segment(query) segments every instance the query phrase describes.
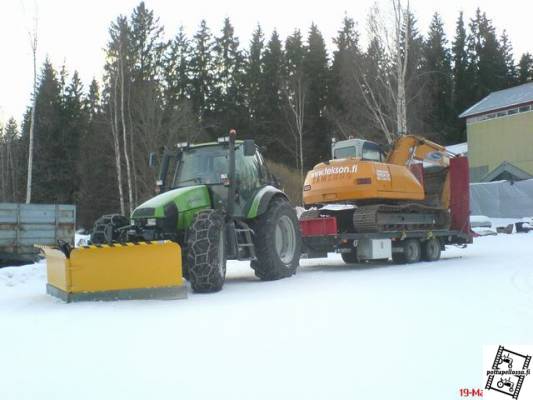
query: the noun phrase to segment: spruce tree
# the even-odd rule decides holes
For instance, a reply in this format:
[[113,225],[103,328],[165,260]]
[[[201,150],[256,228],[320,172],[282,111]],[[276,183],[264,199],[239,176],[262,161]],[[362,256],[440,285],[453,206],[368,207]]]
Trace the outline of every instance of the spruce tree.
[[65,157],[63,160],[64,167],[60,169],[63,171],[64,175],[61,179],[65,184],[65,189],[70,202],[77,203],[79,199],[79,195],[80,171],[78,167],[78,162],[80,154],[80,137],[84,135],[87,129],[87,114],[83,102],[83,86],[77,72],[75,71],[70,82],[65,90],[65,94],[63,98],[63,118],[62,141],[65,152]]
[[512,45],[507,34],[506,30],[504,30],[501,36],[500,42],[501,46],[501,50],[505,63],[506,68],[505,85],[507,87],[511,87],[517,84],[518,80],[518,75],[514,59],[513,50]]
[[106,213],[116,213],[120,210],[118,195],[116,188],[116,180],[113,149],[109,123],[109,117],[106,113],[108,99],[101,95],[97,81],[92,79],[87,96],[83,98],[83,108],[86,118],[86,127],[80,138],[80,154],[78,162],[80,180],[79,184],[78,221],[81,227],[91,229],[97,218]]
[[282,111],[282,85],[283,63],[284,56],[278,32],[274,30],[263,54],[262,65],[263,71],[261,83],[261,98],[263,102],[260,118],[263,122],[258,142],[267,146],[267,158],[286,161],[287,156],[284,153],[280,141],[287,140],[284,133],[284,125],[281,119]]
[[304,145],[305,165],[305,169],[309,170],[318,162],[328,158],[330,146],[329,144],[330,138],[329,130],[325,114],[327,103],[328,88],[327,83],[329,78],[328,57],[324,40],[322,35],[315,24],[312,24],[307,39],[307,46],[308,50],[304,59],[304,76],[307,86],[307,97],[304,128],[306,133],[307,139]]
[[130,39],[128,52],[131,58],[132,67],[133,71],[132,76],[133,80],[144,82],[160,80],[162,72],[162,59],[165,49],[168,44],[163,38],[163,28],[159,23],[159,18],[155,17],[153,10],[147,9],[143,0],[133,11],[130,21]]
[[[407,37],[408,45],[408,50],[407,69],[405,85],[406,95],[407,131],[414,132],[422,132],[426,131],[424,106],[425,106],[422,93],[426,76],[422,73],[423,67],[423,60],[424,40],[417,27],[417,21],[413,13],[409,12],[402,27],[402,32],[406,31],[408,25],[408,33]],[[402,40],[401,47],[405,50],[405,39]],[[406,34],[402,33],[402,39]]]
[[[63,143],[63,115],[60,83],[55,70],[50,62],[46,60],[42,69],[36,99],[36,105],[35,136],[32,202],[39,203],[70,203],[69,190],[65,185],[65,177],[70,173],[68,164],[63,163],[68,156],[67,151]],[[23,134],[28,135],[29,125],[24,123]]]
[[474,74],[473,85],[474,83],[473,91],[474,97],[473,102],[478,101],[492,92],[506,87],[507,79],[507,67],[505,57],[500,44],[497,39],[495,29],[491,22],[483,12],[478,8],[475,16],[470,23],[470,34],[468,40],[468,46],[470,54],[470,71]]
[[[212,113],[213,108],[212,99],[214,81],[213,70],[213,38],[205,20],[202,20],[199,29],[193,38],[192,47],[192,54],[190,63],[191,75],[191,83],[192,91],[191,96],[193,111],[199,116],[201,123],[205,128],[209,128],[209,119]],[[211,130],[212,135],[216,137],[216,133]]]
[[230,22],[229,18],[225,18],[223,26],[221,36],[215,39],[214,52],[214,81],[212,97],[213,97],[214,119],[218,128],[218,134],[225,133],[232,128],[240,129],[244,127],[245,120],[244,87],[244,57],[239,47],[239,40],[234,34],[234,29]]
[[518,67],[518,82],[522,84],[527,82],[533,80],[533,56],[529,53],[524,53],[520,59]]
[[441,137],[447,137],[451,132],[450,127],[455,119],[455,115],[453,115],[451,100],[452,82],[451,59],[443,24],[439,14],[435,13],[432,19],[426,41],[425,40],[423,59],[423,70],[425,77],[425,99],[427,99],[425,110],[425,119],[430,133],[436,134]]
[[364,103],[357,80],[357,76],[362,73],[362,56],[359,47],[359,35],[355,28],[355,21],[351,18],[345,15],[342,27],[338,32],[337,37],[333,39],[336,48],[333,53],[329,85],[328,108],[328,117],[331,121],[336,136],[342,137],[356,133],[361,136],[365,136],[369,133],[363,127],[363,115]]
[[263,87],[263,68],[264,36],[261,28],[259,24],[252,35],[249,47],[247,62],[245,68],[245,94],[249,118],[249,124],[250,134],[259,138],[263,136],[264,124],[264,115],[265,105],[263,99],[264,94]]
[[190,51],[191,53],[190,43],[185,34],[183,26],[181,26],[173,40],[171,42],[165,54],[163,62],[164,68],[164,81],[163,79],[165,104],[171,108],[175,107],[180,101],[190,98],[192,89],[190,83],[191,79],[190,74]]
[[464,121],[458,117],[458,116],[475,102],[474,85],[474,80],[476,72],[475,68],[475,64],[471,62],[472,54],[468,45],[468,39],[465,27],[463,12],[460,12],[456,26],[456,32],[452,48],[453,78],[452,98],[453,112],[455,119],[454,129],[449,134],[447,140],[450,143],[457,143],[466,141],[466,127]]

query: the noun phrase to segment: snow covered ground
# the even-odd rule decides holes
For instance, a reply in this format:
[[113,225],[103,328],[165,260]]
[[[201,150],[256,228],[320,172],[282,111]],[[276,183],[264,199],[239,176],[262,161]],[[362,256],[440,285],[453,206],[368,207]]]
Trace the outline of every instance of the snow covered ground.
[[459,388],[483,388],[482,351],[485,344],[533,344],[533,232],[526,234],[501,235],[478,238],[468,249],[449,248],[439,262],[400,266],[385,264],[350,266],[344,264],[336,254],[322,260],[303,260],[298,274],[289,279],[273,282],[258,282],[246,263],[230,262],[225,290],[217,294],[199,295],[190,293],[186,301],[132,301],[65,304],[45,294],[45,263],[0,270],[0,399],[206,399],[459,399]]

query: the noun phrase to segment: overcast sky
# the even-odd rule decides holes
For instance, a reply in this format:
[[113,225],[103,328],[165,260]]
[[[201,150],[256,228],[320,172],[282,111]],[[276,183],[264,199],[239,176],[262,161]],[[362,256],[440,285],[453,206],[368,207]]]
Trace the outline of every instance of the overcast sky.
[[[140,0],[2,0],[0,4],[0,124],[13,115],[19,122],[30,100],[32,80],[32,61],[28,34],[36,8],[38,15],[38,62],[42,63],[47,55],[57,68],[65,63],[69,71],[78,70],[85,85],[94,77],[100,79],[104,58],[103,49],[106,45],[109,23],[120,14],[129,15]],[[217,33],[225,16],[230,18],[242,43],[246,47],[255,27],[259,21],[267,35],[276,27],[283,39],[297,27],[306,32],[312,21],[317,24],[331,49],[331,39],[339,28],[345,12],[356,20],[364,41],[367,12],[375,0],[297,0],[265,0],[261,1],[213,0],[192,1],[174,0],[146,0],[147,7],[153,9],[163,25],[167,36],[172,37],[181,24],[190,35],[195,32],[202,18],[206,19],[211,30]],[[445,0],[437,1],[411,0],[410,4],[418,19],[418,25],[421,32],[426,31],[433,13],[437,11],[441,14],[449,38],[453,38],[456,20],[461,9],[467,18],[471,18],[478,6],[491,18],[498,31],[507,30],[517,59],[524,52],[533,52],[532,28],[533,0]],[[388,4],[388,0],[379,0],[384,4]]]

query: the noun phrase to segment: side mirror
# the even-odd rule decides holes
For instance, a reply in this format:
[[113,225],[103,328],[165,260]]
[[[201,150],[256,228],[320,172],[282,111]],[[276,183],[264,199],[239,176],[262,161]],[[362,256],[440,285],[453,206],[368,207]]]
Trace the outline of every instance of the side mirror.
[[256,149],[255,141],[252,139],[245,139],[243,144],[244,148],[243,147],[244,156],[251,156],[255,155]]
[[150,152],[149,155],[149,161],[148,163],[150,168],[155,168],[157,160],[157,156],[155,152]]

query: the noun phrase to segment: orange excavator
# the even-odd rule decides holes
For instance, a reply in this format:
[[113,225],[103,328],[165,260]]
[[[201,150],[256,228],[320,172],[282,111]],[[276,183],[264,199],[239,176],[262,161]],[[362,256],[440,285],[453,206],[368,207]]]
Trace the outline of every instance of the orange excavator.
[[448,229],[450,225],[449,205],[450,201],[449,166],[450,158],[456,157],[444,147],[424,138],[412,135],[402,135],[394,143],[387,154],[381,146],[373,142],[361,139],[349,139],[332,143],[332,160],[318,164],[307,174],[303,189],[303,201],[307,210],[303,216],[312,218],[319,214],[335,216],[341,223],[340,230],[346,232],[380,232],[404,230],[437,229]]

